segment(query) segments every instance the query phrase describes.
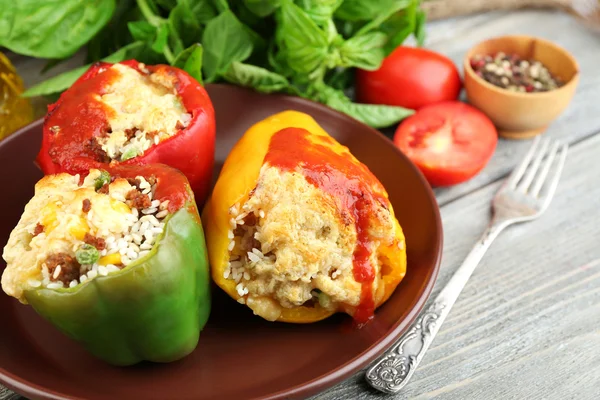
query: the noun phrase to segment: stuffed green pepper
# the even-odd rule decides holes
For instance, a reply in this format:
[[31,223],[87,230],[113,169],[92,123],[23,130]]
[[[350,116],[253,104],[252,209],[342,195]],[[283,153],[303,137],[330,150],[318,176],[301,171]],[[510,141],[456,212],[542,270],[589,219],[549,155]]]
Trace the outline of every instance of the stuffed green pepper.
[[3,253],[7,266],[2,276],[2,288],[7,294],[32,307],[65,334],[79,342],[94,355],[114,365],[130,365],[142,361],[169,362],[182,358],[194,350],[210,313],[209,270],[202,226],[188,181],[179,171],[161,164],[144,166],[121,166],[108,171],[93,169],[85,176],[64,173],[45,176],[35,185],[35,195],[26,206],[23,215],[11,234]]

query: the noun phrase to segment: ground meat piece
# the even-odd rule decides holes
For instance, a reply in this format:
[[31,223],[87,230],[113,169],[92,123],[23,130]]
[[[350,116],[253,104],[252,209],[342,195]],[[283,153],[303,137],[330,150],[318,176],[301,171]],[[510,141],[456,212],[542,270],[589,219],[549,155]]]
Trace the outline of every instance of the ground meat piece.
[[[45,263],[50,274],[50,279],[54,281],[61,281],[68,285],[72,280],[79,279],[80,273],[80,265],[75,258],[65,253],[58,253],[50,255],[46,260]],[[61,269],[60,273],[56,279],[54,279],[53,274],[58,265],[60,265]]]
[[127,138],[127,140],[129,140],[134,137],[137,130],[136,128],[128,128],[124,130],[124,132]]
[[109,194],[109,185],[110,184],[106,183],[96,192],[104,194]]
[[152,176],[146,177],[147,182],[151,185],[155,185],[157,181],[156,177],[154,175],[150,175]]
[[256,215],[252,212],[251,211],[244,219],[244,224],[248,226],[255,226],[257,221],[257,219]]
[[159,131],[154,130],[154,131],[147,132],[146,135],[149,139],[152,139],[159,134]]
[[44,232],[44,226],[38,223],[36,226],[35,226],[33,235],[34,237]]
[[135,188],[139,189],[141,182],[139,179],[135,178],[127,178],[128,183],[132,186],[137,187]]
[[87,198],[83,200],[82,205],[82,210],[84,213],[88,213],[91,209],[91,201]]
[[105,249],[106,247],[106,243],[104,239],[92,235],[88,233],[86,233],[84,237],[84,242],[93,246],[98,250],[100,251]]
[[95,137],[92,137],[85,142],[84,147],[87,151],[91,153],[96,160],[100,162],[106,163],[110,162],[110,158],[107,154],[102,148]]
[[151,201],[148,195],[142,193],[137,190],[133,189],[127,193],[126,198],[126,204],[131,207],[139,209],[143,209],[147,208],[151,206]]
[[182,122],[178,120],[175,126],[176,131],[177,130],[180,130],[186,127],[182,124]]

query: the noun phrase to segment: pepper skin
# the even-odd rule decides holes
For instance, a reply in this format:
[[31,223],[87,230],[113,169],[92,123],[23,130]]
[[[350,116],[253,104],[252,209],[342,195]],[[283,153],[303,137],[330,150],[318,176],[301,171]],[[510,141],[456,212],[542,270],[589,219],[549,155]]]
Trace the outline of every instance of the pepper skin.
[[[251,196],[259,178],[260,171],[265,161],[270,159],[270,148],[274,135],[282,130],[300,128],[309,133],[306,137],[312,145],[318,145],[337,154],[341,154],[355,166],[360,166],[359,162],[349,155],[347,148],[335,141],[308,114],[292,111],[287,111],[272,116],[256,124],[249,129],[234,147],[225,162],[213,192],[203,211],[203,218],[207,240],[212,277],[216,284],[234,299],[239,300],[240,296],[236,290],[236,281],[224,278],[224,272],[229,263],[229,253],[228,246],[231,240],[228,236],[230,225],[229,209],[235,204],[242,204]],[[406,266],[406,256],[402,229],[394,217],[394,246],[378,248],[378,256],[388,262],[381,268],[380,285],[373,298],[374,307],[378,307],[388,299],[405,274]],[[342,305],[334,310],[324,309],[318,303],[311,307],[301,306],[283,309],[277,321],[295,323],[312,323],[326,318],[337,312],[345,312],[357,318],[357,307]],[[377,186],[370,189],[384,201],[393,216],[393,211],[386,192],[377,180]],[[289,147],[297,150],[296,143],[290,142]],[[376,182],[376,178],[367,172],[373,178]]]
[[154,174],[165,182],[165,187],[156,189],[172,201],[168,211],[173,213],[168,219],[163,233],[150,253],[129,265],[119,272],[97,277],[80,284],[76,287],[52,290],[43,288],[25,291],[26,300],[38,313],[71,338],[81,343],[89,352],[111,364],[122,366],[131,365],[144,360],[156,362],[170,362],[180,359],[193,351],[198,343],[199,335],[209,316],[211,304],[209,270],[202,226],[190,189],[183,175],[174,169],[158,165],[146,167],[123,167],[110,171],[113,176],[131,177]]
[[[105,105],[98,101],[98,96],[103,94],[107,86],[116,79],[117,74],[109,68],[114,64],[97,62],[67,90],[62,94],[57,102],[48,106],[48,113],[44,121],[42,146],[37,158],[37,163],[45,174],[53,174],[61,172],[82,173],[92,168],[107,169],[106,162],[99,161],[86,145],[89,140],[106,134],[109,125],[107,115],[110,111]],[[213,171],[215,139],[215,119],[213,106],[207,93],[203,87],[183,70],[165,65],[143,65],[134,60],[128,60],[120,63],[144,74],[158,74],[172,81],[186,111],[192,115],[189,125],[172,136],[149,148],[143,154],[124,161],[111,160],[110,165],[127,165],[161,163],[177,168],[187,176],[199,206],[203,204],[208,193]]]

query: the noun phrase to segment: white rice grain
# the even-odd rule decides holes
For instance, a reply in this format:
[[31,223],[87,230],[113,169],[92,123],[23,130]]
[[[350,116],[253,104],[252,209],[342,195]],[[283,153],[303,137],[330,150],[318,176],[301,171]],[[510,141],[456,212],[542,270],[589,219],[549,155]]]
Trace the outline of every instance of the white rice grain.
[[112,264],[108,264],[106,267],[107,273],[117,272],[121,270],[116,266]]
[[49,283],[46,287],[49,289],[59,289],[64,287],[63,283],[61,282],[51,282],[53,283]]
[[88,279],[94,279],[98,274],[98,272],[94,270],[92,270],[87,273]]
[[248,259],[252,262],[256,263],[260,261],[260,257],[255,254],[252,252],[247,252]]
[[161,210],[163,211],[159,211],[156,215],[156,218],[163,218],[167,216],[169,212],[167,211],[169,210]]
[[72,280],[69,284],[69,288],[72,288],[78,285],[78,281],[76,280]]
[[143,239],[142,235],[141,235],[137,233],[132,233],[131,235],[134,243],[139,244],[137,245],[141,244],[141,243]]
[[258,249],[257,248],[253,248],[252,250],[252,254],[253,253],[259,257],[262,258],[264,258],[264,254]]
[[244,294],[244,287],[240,282],[237,286],[236,284],[236,290],[239,296],[243,296]]
[[58,265],[55,269],[53,274],[52,277],[56,280],[60,275],[62,269],[61,265]]
[[144,221],[140,227],[139,231],[142,235],[147,231],[150,226],[150,222],[147,220],[145,221]]
[[29,279],[27,282],[30,287],[36,288],[41,286],[42,282],[36,279]]
[[108,273],[108,267],[106,266],[102,266],[102,265],[98,267],[98,274],[102,276],[106,276]]

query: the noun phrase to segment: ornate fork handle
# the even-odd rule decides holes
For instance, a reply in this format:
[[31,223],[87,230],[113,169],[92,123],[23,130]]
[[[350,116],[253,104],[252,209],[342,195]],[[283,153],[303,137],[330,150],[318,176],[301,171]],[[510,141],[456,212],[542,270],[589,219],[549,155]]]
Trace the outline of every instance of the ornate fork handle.
[[11,391],[7,388],[1,385],[0,386],[0,400],[17,400],[22,399],[21,396]]
[[429,307],[417,319],[408,330],[393,347],[384,354],[366,373],[366,378],[370,385],[383,392],[390,393],[396,393],[406,384],[413,374],[436,335],[466,283],[489,247],[498,234],[507,226],[508,222],[494,220],[487,229],[466,258],[461,266]]

